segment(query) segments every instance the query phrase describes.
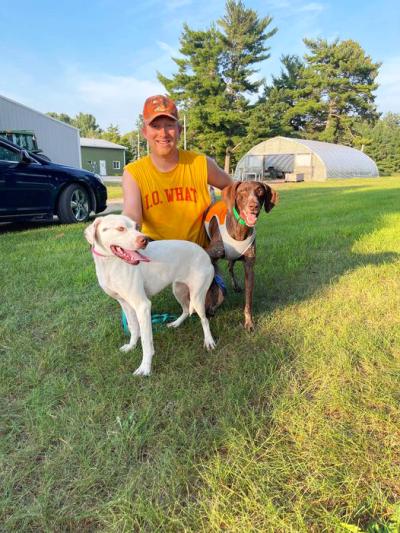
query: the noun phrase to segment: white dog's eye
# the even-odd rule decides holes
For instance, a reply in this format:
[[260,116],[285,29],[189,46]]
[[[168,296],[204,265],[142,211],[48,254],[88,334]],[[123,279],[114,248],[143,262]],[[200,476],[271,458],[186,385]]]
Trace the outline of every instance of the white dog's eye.
[[118,230],[116,231],[123,232],[127,230],[127,228],[123,226],[120,226],[116,228]]

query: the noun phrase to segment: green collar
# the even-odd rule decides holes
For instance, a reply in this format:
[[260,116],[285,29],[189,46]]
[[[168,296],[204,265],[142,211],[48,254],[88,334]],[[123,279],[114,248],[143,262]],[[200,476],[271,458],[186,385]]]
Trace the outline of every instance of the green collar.
[[247,226],[247,225],[243,218],[241,217],[240,216],[236,209],[235,205],[233,208],[233,213],[235,218],[239,223],[240,224]]

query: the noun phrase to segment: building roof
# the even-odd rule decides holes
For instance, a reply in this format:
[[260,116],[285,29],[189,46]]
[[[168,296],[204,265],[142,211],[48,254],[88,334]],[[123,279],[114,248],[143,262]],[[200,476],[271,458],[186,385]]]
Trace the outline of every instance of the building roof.
[[110,149],[121,149],[126,150],[126,147],[103,139],[88,138],[82,137],[80,139],[80,143],[81,147],[103,148]]
[[40,112],[21,103],[15,101],[9,98],[2,95],[0,95],[0,100],[4,100],[3,101],[18,107],[26,109],[33,113],[34,113],[48,120],[48,121],[52,121],[57,123],[62,126],[68,128],[75,130],[79,129],[78,128],[59,120],[52,117],[44,113]]
[[347,174],[351,171],[354,176],[363,175],[379,175],[375,162],[362,151],[344,145],[318,141],[294,138],[283,138],[290,141],[294,141],[307,147],[318,156],[323,161],[327,168],[327,173],[328,177],[341,177],[343,173]]
[[235,176],[239,176],[247,172],[253,173],[257,169],[264,169],[265,157],[269,160],[274,159],[273,166],[287,172],[284,162],[293,168],[295,157],[300,154],[298,146],[301,145],[301,151],[314,154],[321,162],[325,170],[325,178],[336,178],[371,176],[380,176],[376,164],[368,155],[361,151],[344,145],[305,139],[278,136],[266,140],[254,146],[241,158],[236,167]]

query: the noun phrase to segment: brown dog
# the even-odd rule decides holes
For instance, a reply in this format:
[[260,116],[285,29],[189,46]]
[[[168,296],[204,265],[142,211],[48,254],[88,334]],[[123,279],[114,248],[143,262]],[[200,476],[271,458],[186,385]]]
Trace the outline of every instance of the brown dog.
[[[222,190],[222,201],[218,202],[210,207],[205,217],[205,226],[210,239],[210,244],[206,250],[212,259],[214,266],[220,258],[225,257],[228,261],[228,266],[234,290],[238,293],[242,291],[234,274],[234,263],[239,260],[244,261],[245,279],[245,292],[244,325],[248,332],[254,328],[252,308],[254,281],[254,267],[256,256],[255,233],[255,225],[263,205],[266,212],[270,212],[278,200],[278,193],[274,191],[265,183],[256,181],[248,181],[242,182],[238,181]],[[205,301],[211,315],[222,301],[220,296],[218,300],[218,287],[214,287],[217,297],[211,299],[212,303]],[[212,284],[210,290],[214,289]]]

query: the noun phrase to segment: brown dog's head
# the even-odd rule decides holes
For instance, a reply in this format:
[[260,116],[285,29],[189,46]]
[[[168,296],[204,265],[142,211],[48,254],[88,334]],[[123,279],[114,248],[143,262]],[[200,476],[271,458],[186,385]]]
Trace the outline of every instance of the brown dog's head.
[[223,189],[222,198],[227,205],[229,210],[233,210],[235,208],[237,212],[249,227],[255,226],[260,212],[263,205],[268,214],[278,201],[279,197],[278,193],[270,188],[266,183],[257,181],[238,181]]

